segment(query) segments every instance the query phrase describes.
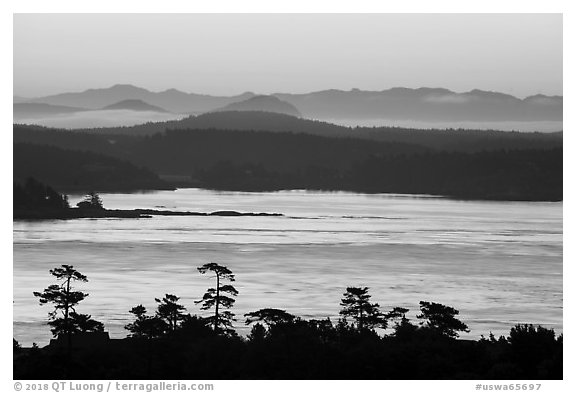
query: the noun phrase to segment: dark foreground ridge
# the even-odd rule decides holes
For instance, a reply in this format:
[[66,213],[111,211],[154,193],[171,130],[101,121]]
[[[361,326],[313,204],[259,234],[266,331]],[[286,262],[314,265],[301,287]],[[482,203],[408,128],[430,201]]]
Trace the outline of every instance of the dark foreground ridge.
[[529,325],[518,325],[511,330],[509,337],[480,339],[476,341],[450,338],[439,334],[428,328],[418,328],[413,331],[381,337],[370,331],[360,331],[350,326],[334,325],[328,320],[297,320],[276,323],[267,328],[256,329],[246,338],[219,334],[193,316],[183,322],[176,331],[159,338],[136,337],[121,339],[109,339],[107,333],[78,333],[72,342],[72,350],[68,350],[63,339],[53,340],[53,344],[43,348],[14,348],[14,379],[254,379],[378,379],[407,380],[430,379],[562,379],[563,338],[554,336],[554,331]]
[[433,302],[420,301],[416,324],[407,317],[408,309],[396,306],[386,313],[371,298],[368,287],[347,287],[340,302],[340,317],[335,324],[329,319],[305,319],[280,309],[266,308],[244,314],[244,324],[253,326],[247,337],[241,337],[235,332],[234,322],[238,320],[232,310],[239,291],[232,285],[236,280],[234,273],[225,266],[211,262],[197,268],[215,286],[207,289],[201,299],[194,301],[207,316],[191,315],[174,293],[155,299],[157,310],[151,315],[141,303],[127,311],[135,318],[124,327],[131,333],[124,339],[110,339],[102,323],[79,311],[79,304],[89,295],[76,289],[78,284],[89,280],[69,264],[53,269],[49,272],[59,284],[50,285],[42,292],[33,292],[41,305],[53,304],[54,311],[48,313],[48,323],[55,338],[45,347],[22,348],[14,338],[13,343],[14,379],[331,379],[563,379],[563,334],[557,337],[554,330],[526,324],[513,326],[508,337],[497,338],[492,334],[477,341],[458,339],[460,332],[469,332],[468,326],[458,318],[459,311],[452,307]]

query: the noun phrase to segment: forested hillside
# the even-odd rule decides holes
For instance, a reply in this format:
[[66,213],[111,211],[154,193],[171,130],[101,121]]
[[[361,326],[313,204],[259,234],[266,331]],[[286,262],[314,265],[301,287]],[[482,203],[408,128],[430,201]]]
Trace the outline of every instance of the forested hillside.
[[338,137],[364,139],[386,142],[396,142],[411,143],[435,149],[470,152],[505,148],[509,149],[540,148],[558,147],[562,145],[562,133],[513,132],[492,130],[430,129],[414,129],[395,127],[346,127],[325,122],[305,119],[278,113],[229,111],[223,112],[208,113],[175,121],[144,124],[130,127],[101,128],[82,130],[85,132],[99,134],[128,135],[143,136],[163,132],[170,129],[185,129],[189,130],[202,129],[284,132],[301,133],[329,137]]
[[[562,200],[562,135],[535,134],[531,137],[501,132],[439,131],[429,134],[424,131],[390,132],[388,141],[340,137],[326,137],[304,133],[211,129],[177,129],[145,136],[98,134],[14,125],[14,142],[27,144],[15,147],[15,176],[32,176],[65,190],[92,184],[100,184],[100,189],[166,188],[155,175],[170,181],[173,186],[252,191],[289,189],[340,190],[376,193],[411,193],[440,195],[459,198],[517,200]],[[119,160],[151,170],[138,169]]]
[[126,161],[112,157],[87,151],[68,150],[52,146],[24,143],[14,143],[13,160],[14,169],[13,178],[14,182],[24,183],[28,178],[32,177],[61,191],[68,192],[86,192],[91,190],[106,191],[131,191],[149,189],[169,189],[171,185],[159,179],[157,175],[147,169],[136,166]]

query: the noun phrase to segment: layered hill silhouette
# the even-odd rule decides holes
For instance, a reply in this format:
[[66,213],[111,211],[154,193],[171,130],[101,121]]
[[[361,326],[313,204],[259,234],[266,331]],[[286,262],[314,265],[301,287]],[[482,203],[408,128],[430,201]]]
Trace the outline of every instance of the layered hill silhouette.
[[[152,135],[138,136],[104,133],[90,133],[14,125],[13,142],[38,145],[39,151],[27,156],[37,170],[57,165],[57,178],[50,184],[59,184],[62,190],[74,185],[77,162],[64,154],[42,154],[42,148],[70,150],[81,156],[90,152],[128,161],[138,167],[145,167],[175,187],[196,187],[221,190],[266,191],[289,189],[330,190],[377,193],[429,194],[473,199],[554,201],[562,200],[562,134],[537,134],[457,130],[426,133],[426,131],[389,133],[387,141],[313,135],[307,133],[212,129],[174,129]],[[14,162],[15,172],[47,181],[39,173],[28,174],[27,159]],[[67,179],[73,184],[58,183]],[[287,115],[269,114],[294,119]]]
[[[440,88],[393,88],[380,91],[365,91],[354,89],[349,91],[337,90],[329,90],[299,94],[277,93],[272,95],[280,100],[290,104],[304,117],[315,119],[371,119],[433,121],[562,121],[563,111],[563,97],[538,95],[532,96],[522,99],[507,94],[478,90],[460,93]],[[174,89],[158,92],[154,92],[131,85],[115,85],[109,88],[87,90],[83,92],[67,93],[31,99],[26,102],[98,109],[125,100],[137,99],[174,113],[197,114],[221,109],[231,104],[248,100],[258,96],[250,92],[234,96],[226,97],[187,93]]]
[[254,96],[254,93],[246,93],[236,96],[228,97],[224,97],[187,93],[174,89],[170,89],[160,92],[152,92],[142,88],[127,84],[118,84],[109,88],[91,89],[81,92],[73,92],[54,95],[38,98],[30,99],[29,102],[46,103],[58,105],[62,105],[79,106],[91,109],[100,109],[106,106],[114,104],[121,101],[134,99],[143,101],[151,105],[157,106],[174,113],[199,113],[213,110],[227,105],[234,102],[243,101]]
[[243,111],[249,111],[268,112],[284,114],[296,117],[300,117],[301,115],[297,108],[291,104],[281,100],[274,96],[268,96],[263,95],[250,98],[248,100],[232,103],[222,108],[215,110],[216,112]]
[[23,182],[30,177],[36,178],[42,182],[52,184],[60,190],[68,192],[86,192],[90,190],[109,191],[130,191],[150,189],[171,189],[170,185],[158,178],[156,174],[149,170],[128,162],[121,157],[117,158],[85,150],[63,149],[58,147],[39,144],[19,143],[14,143],[13,150],[13,181],[18,182]]
[[130,127],[121,127],[86,129],[79,131],[95,134],[143,136],[164,133],[168,130],[209,130],[285,132],[307,134],[326,137],[363,139],[384,142],[395,142],[416,144],[430,148],[451,151],[459,151],[470,152],[499,149],[514,149],[558,147],[562,145],[563,132],[549,133],[525,133],[501,131],[475,130],[459,130],[455,129],[439,130],[414,129],[395,127],[347,127],[326,122],[299,118],[283,114],[267,112],[237,111],[228,112],[212,112],[175,121],[142,124]]
[[[475,90],[467,93],[456,93],[443,89],[392,89],[380,92],[352,91],[328,91],[305,94],[256,96],[252,93],[231,97],[216,97],[188,94],[174,90],[156,93],[129,85],[117,85],[109,89],[98,89],[43,98],[27,105],[40,105],[48,111],[83,109],[85,114],[117,113],[125,117],[151,113],[163,122],[141,121],[134,126],[82,129],[71,131],[14,125],[13,143],[35,145],[19,147],[13,168],[19,177],[32,176],[64,189],[87,188],[85,180],[97,175],[101,186],[124,191],[124,180],[138,177],[140,182],[129,187],[156,189],[166,186],[161,179],[173,186],[252,191],[291,189],[332,190],[378,193],[434,194],[459,198],[555,201],[562,200],[562,133],[514,132],[453,129],[415,129],[392,127],[347,127],[305,117],[336,117],[411,116],[429,119],[550,120],[562,120],[562,97],[534,96],[522,100],[505,94]],[[124,167],[125,177],[113,177],[122,165],[113,160],[125,161],[137,168],[149,168],[137,176],[133,169]],[[184,110],[192,112],[201,107],[205,113],[176,120]],[[49,173],[41,173],[45,168],[53,168]],[[172,113],[157,112],[165,108]],[[86,168],[79,174],[76,168]]]
[[137,99],[127,99],[108,106],[101,109],[106,110],[122,110],[145,111],[150,111],[155,112],[166,113],[167,111],[162,108],[157,106],[151,105],[141,100]]
[[214,111],[195,116],[189,116],[180,120],[142,124],[129,127],[117,127],[84,129],[79,131],[83,132],[115,134],[133,135],[137,136],[150,135],[168,130],[179,129],[253,130],[258,131],[306,133],[316,135],[340,137],[350,136],[351,128],[320,121],[304,119],[285,114],[261,111]]

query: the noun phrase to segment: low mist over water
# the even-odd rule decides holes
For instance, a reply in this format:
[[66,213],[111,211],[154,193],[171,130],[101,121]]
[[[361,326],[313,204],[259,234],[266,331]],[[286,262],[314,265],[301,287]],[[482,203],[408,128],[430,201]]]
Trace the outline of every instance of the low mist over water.
[[[148,208],[208,212],[219,210],[284,213],[284,217],[158,217],[146,219],[85,219],[14,223],[14,337],[22,344],[46,344],[51,336],[47,322],[48,307],[40,307],[32,292],[41,290],[53,282],[48,270],[63,263],[70,264],[89,277],[89,283],[76,286],[91,294],[78,308],[104,323],[113,338],[122,338],[128,333],[122,327],[133,318],[127,310],[141,303],[150,309],[155,309],[154,297],[175,293],[191,314],[203,314],[195,303],[212,283],[195,269],[208,261],[227,265],[236,274],[237,302],[233,310],[239,319],[235,324],[240,334],[247,334],[242,314],[266,307],[276,307],[306,318],[338,318],[339,302],[347,286],[368,286],[375,301],[386,311],[397,305],[409,308],[408,318],[415,319],[419,300],[440,302],[460,309],[460,317],[471,329],[470,337],[506,334],[515,323],[536,323],[562,332],[562,203],[472,202],[429,197],[293,191],[269,193],[216,192],[194,189],[138,194],[101,194],[106,208]],[[81,198],[77,196],[69,198],[73,204]]]
[[14,123],[42,125],[41,126],[70,129],[130,126],[152,122],[160,122],[174,120],[179,120],[187,116],[184,114],[162,113],[151,111],[113,110],[100,110],[96,111],[85,111],[59,115],[54,115],[46,117],[15,118]]

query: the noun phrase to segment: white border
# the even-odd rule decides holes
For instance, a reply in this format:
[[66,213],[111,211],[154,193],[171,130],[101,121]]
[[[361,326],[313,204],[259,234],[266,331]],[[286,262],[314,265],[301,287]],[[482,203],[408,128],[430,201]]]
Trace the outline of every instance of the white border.
[[[404,2],[396,1],[330,1],[294,0],[279,2],[260,0],[224,0],[208,2],[167,0],[159,1],[142,0],[138,1],[102,0],[94,2],[84,2],[76,0],[14,0],[2,3],[1,30],[2,50],[2,90],[0,96],[2,100],[2,166],[8,180],[12,172],[12,67],[12,55],[13,13],[103,12],[112,13],[228,12],[232,13],[295,12],[313,13],[324,12],[342,13],[375,12],[397,13],[406,12],[431,13],[475,13],[480,12],[495,13],[564,13],[564,91],[565,113],[564,122],[565,136],[564,186],[565,194],[564,227],[566,243],[564,253],[564,304],[565,364],[564,381],[543,381],[542,392],[562,392],[575,391],[573,355],[575,351],[573,338],[574,328],[572,313],[574,296],[574,250],[573,207],[573,185],[570,170],[574,168],[572,155],[574,122],[571,108],[575,108],[572,96],[574,79],[570,71],[574,71],[573,52],[576,22],[571,2],[562,0],[528,1],[485,0],[480,2],[467,2],[460,0],[413,0]],[[347,391],[359,389],[387,389],[402,391],[415,389],[434,392],[473,392],[475,383],[471,381],[441,381],[437,382],[417,381],[360,381],[311,381],[265,382],[212,381],[217,385],[217,392],[269,391],[273,389],[283,391],[328,389],[338,391]],[[12,316],[12,284],[12,251],[11,211],[5,207],[12,206],[11,184],[6,179],[1,201],[5,208],[2,212],[2,243],[3,283],[2,302],[5,319]],[[9,346],[12,326],[11,319],[2,328],[1,350],[5,361],[2,373],[7,391],[13,391],[11,350]],[[489,381],[477,381],[484,384]]]

